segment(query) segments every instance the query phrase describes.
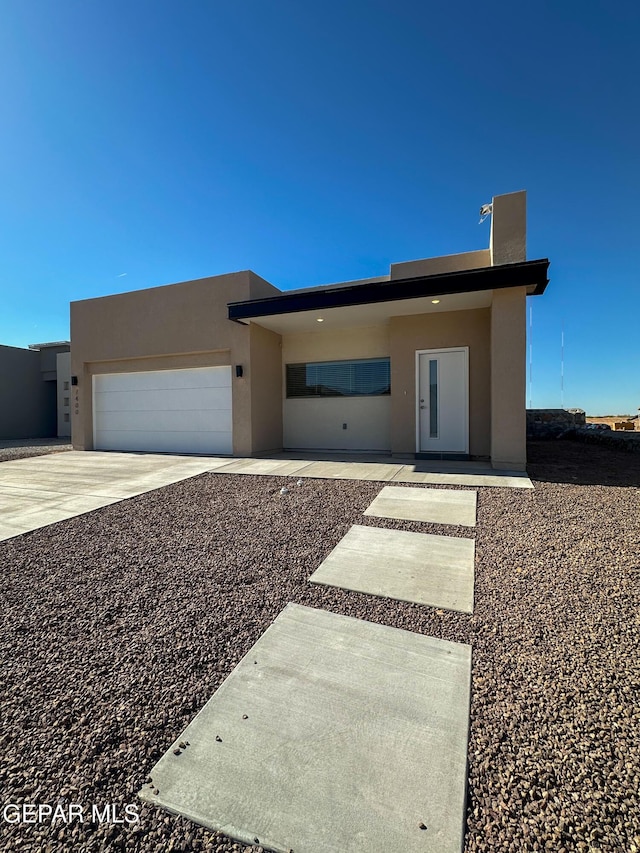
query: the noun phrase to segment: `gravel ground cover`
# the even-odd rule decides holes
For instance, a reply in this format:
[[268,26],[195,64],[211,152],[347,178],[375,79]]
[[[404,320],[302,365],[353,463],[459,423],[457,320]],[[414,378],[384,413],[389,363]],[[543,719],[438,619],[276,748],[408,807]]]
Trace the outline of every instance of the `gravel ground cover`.
[[0,441],[0,462],[10,461],[72,450],[72,446],[68,438],[56,439],[46,438],[48,439],[14,440],[6,440]]
[[[149,806],[139,806],[140,821],[132,824],[93,823],[88,816],[93,805],[117,804],[120,819],[155,762],[289,600],[425,634],[473,644],[473,668],[466,853],[481,851],[637,851],[640,847],[640,661],[639,650],[640,458],[610,450],[563,441],[533,444],[529,453],[536,489],[479,489],[477,530],[374,518],[362,515],[382,484],[284,478],[206,474],[0,544],[2,623],[0,630],[0,799],[5,803],[80,804],[85,821],[14,825],[0,819],[0,849],[22,851],[257,851]],[[476,538],[476,605],[473,617],[308,584],[308,577],[353,523]]]

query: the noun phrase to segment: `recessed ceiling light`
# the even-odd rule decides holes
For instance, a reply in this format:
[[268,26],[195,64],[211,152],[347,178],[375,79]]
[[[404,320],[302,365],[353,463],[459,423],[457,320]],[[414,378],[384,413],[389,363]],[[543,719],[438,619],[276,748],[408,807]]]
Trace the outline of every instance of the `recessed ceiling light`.
[[441,301],[438,299],[433,299],[432,302],[432,304],[437,304]]
[[317,318],[317,322],[321,323],[322,322],[325,320],[322,318]]

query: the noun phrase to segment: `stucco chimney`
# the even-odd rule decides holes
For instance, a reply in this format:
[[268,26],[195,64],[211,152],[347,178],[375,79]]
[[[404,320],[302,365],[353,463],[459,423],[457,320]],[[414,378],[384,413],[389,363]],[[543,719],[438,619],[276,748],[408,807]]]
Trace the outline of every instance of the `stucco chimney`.
[[490,241],[491,265],[497,265],[526,261],[526,190],[497,196],[492,199],[492,211]]

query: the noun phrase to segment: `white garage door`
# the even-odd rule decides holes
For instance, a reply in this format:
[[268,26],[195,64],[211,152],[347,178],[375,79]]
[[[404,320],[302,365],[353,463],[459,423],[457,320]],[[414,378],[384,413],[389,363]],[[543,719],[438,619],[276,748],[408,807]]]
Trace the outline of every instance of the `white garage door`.
[[232,407],[231,366],[97,375],[93,377],[93,404],[94,448],[100,450],[136,451],[213,454],[232,454]]

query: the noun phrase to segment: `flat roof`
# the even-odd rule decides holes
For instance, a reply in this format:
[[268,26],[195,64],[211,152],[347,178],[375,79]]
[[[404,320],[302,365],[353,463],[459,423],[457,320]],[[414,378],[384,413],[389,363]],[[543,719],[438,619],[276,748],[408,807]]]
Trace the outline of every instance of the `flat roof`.
[[284,292],[279,296],[228,303],[228,318],[237,322],[267,316],[412,299],[453,294],[469,293],[521,286],[527,287],[529,295],[539,295],[544,292],[548,283],[547,275],[549,264],[548,258],[530,261],[424,276],[368,282],[361,284],[334,285],[330,287]]

